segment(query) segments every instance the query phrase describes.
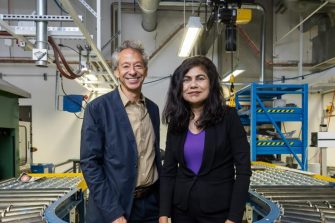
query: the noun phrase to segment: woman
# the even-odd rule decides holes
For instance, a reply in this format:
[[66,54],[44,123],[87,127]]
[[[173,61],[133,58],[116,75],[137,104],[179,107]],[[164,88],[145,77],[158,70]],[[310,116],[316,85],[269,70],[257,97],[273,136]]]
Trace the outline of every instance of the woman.
[[233,223],[241,222],[247,197],[251,174],[250,159],[250,150],[246,135],[235,109],[225,105],[221,86],[219,80],[219,75],[213,62],[204,56],[196,56],[186,59],[175,71],[171,80],[167,100],[163,114],[163,122],[168,125],[168,130],[164,166],[161,174],[160,223],[168,223],[168,217],[172,218],[173,223]]

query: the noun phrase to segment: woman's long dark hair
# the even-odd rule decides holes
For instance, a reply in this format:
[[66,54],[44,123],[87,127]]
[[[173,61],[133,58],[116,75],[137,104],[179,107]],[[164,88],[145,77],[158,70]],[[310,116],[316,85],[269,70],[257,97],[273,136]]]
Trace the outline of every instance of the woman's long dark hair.
[[215,66],[211,60],[204,56],[195,56],[184,60],[180,66],[175,70],[171,79],[167,99],[163,113],[162,122],[169,125],[169,131],[177,132],[186,130],[189,124],[189,120],[194,117],[194,116],[188,103],[184,100],[182,95],[183,85],[183,79],[186,73],[191,69],[198,66],[201,67],[208,76],[209,80],[209,93],[208,97],[205,101],[203,111],[197,122],[197,127],[204,129],[221,121],[223,118],[224,113],[226,109],[223,92],[221,86],[220,87],[219,75]]

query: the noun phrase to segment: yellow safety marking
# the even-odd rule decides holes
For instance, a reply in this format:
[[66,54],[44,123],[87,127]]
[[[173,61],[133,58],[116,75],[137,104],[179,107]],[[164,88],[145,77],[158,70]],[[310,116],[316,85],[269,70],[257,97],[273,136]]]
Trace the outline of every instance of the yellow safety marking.
[[236,22],[238,24],[245,24],[250,22],[252,18],[252,13],[251,9],[237,9],[237,13]]
[[30,176],[39,177],[54,178],[54,177],[58,178],[73,177],[83,177],[82,173],[29,173]]
[[87,188],[87,186],[82,174],[83,173],[29,173],[29,176],[36,177],[56,178],[64,178],[69,177],[67,178],[76,177],[81,177],[82,179],[77,186],[77,188],[81,188],[84,192]]
[[264,162],[260,161],[252,161],[252,163],[251,161],[252,165],[262,165],[270,167],[276,167],[276,165],[274,164]]
[[330,182],[335,182],[335,179],[327,176],[323,176],[318,174],[314,174],[316,175],[313,175],[313,179],[314,178]]
[[[259,146],[281,146],[285,145],[285,142],[257,142],[256,145]],[[289,142],[288,144],[292,146],[293,144],[294,146],[294,142]]]

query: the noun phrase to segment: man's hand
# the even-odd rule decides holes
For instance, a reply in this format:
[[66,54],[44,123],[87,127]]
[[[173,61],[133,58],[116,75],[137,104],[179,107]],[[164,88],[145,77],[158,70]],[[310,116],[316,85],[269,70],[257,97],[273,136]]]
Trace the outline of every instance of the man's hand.
[[166,216],[161,216],[159,219],[159,223],[168,223],[168,217]]
[[113,223],[127,223],[127,220],[122,216],[112,222]]

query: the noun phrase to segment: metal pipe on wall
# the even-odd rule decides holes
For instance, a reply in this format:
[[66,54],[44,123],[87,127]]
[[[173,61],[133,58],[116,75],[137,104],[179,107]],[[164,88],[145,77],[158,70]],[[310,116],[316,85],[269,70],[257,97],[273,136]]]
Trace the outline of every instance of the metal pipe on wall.
[[101,14],[102,16],[101,11],[101,0],[97,0],[96,2],[97,6],[97,47],[101,52]]
[[122,24],[121,23],[121,12],[122,14],[121,0],[119,0],[118,3],[118,12],[117,17],[118,15],[117,20],[118,24],[116,25],[118,25],[117,30],[117,32],[119,32],[118,42],[118,46],[121,46],[122,41],[122,37],[121,34],[122,36],[121,28]]
[[[36,24],[36,40],[35,47],[40,50],[46,50],[47,52],[48,46],[48,42],[47,37],[48,39],[47,32],[47,26],[48,22],[46,21],[37,21]],[[37,10],[37,15],[43,16],[47,14],[47,0],[37,0],[37,5],[36,12]],[[42,60],[38,60],[34,63],[38,66],[47,66],[47,63],[49,62]]]

